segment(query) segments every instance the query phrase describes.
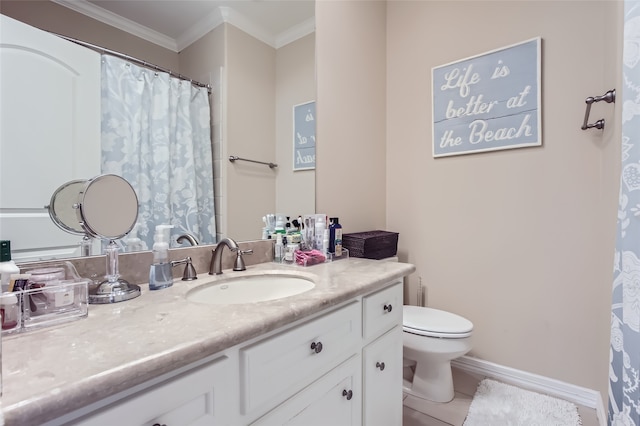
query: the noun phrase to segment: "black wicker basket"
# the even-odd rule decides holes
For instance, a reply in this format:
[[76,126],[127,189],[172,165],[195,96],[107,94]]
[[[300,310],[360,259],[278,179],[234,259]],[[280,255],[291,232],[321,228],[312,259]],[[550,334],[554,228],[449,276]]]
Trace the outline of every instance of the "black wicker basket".
[[384,258],[396,256],[397,250],[397,245],[399,233],[378,230],[355,233],[343,234],[342,246],[349,250],[349,256],[379,260]]

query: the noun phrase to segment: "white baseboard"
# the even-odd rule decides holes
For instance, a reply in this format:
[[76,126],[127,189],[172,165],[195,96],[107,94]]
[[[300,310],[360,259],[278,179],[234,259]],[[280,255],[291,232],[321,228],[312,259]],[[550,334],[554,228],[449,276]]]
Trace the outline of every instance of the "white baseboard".
[[600,426],[606,425],[606,413],[600,392],[546,377],[500,365],[476,358],[463,356],[452,361],[452,366],[461,370],[497,380],[509,384],[563,399],[595,410]]

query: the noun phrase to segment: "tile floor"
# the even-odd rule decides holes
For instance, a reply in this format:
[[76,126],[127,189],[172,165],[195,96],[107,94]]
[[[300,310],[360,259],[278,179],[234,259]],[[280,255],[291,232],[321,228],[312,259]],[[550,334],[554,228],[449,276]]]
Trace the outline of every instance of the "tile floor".
[[[423,401],[409,395],[405,396],[404,400],[403,415],[403,426],[462,426],[466,416],[478,384],[484,377],[470,374],[454,368],[453,371],[454,379],[455,397],[450,403],[432,403]],[[599,426],[595,410],[586,407],[578,406],[578,410],[581,417],[583,426]]]

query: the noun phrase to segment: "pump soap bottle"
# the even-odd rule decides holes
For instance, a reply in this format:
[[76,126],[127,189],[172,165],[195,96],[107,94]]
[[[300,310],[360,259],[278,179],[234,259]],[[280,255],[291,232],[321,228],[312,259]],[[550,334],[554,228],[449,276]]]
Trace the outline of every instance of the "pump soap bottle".
[[170,234],[170,229],[174,227],[171,225],[157,225],[154,237],[153,254],[153,263],[150,268],[149,279],[149,290],[156,290],[169,287],[173,285],[172,269],[168,254]]
[[19,274],[20,270],[11,257],[11,248],[9,240],[2,240],[0,243],[0,281],[2,289],[2,292],[7,292],[9,287],[10,276],[13,274]]

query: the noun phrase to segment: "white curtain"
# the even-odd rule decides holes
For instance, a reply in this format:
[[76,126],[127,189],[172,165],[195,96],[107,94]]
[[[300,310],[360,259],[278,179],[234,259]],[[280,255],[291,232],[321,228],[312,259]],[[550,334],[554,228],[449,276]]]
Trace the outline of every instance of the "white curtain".
[[174,226],[172,237],[189,232],[202,243],[215,243],[215,233],[213,181],[209,95],[206,88],[201,88],[167,74],[147,69],[109,55],[102,55],[102,172],[120,175],[132,184],[139,199],[139,216],[135,229],[126,239],[131,242],[136,236],[141,239],[143,249],[151,249],[156,224],[169,224]]
[[622,104],[622,166],[614,272],[611,320],[611,338],[609,380],[609,407],[608,424],[615,426],[640,426],[640,181],[638,177],[640,173],[640,2],[626,0],[625,7],[623,62],[623,87],[618,91],[616,103]]

